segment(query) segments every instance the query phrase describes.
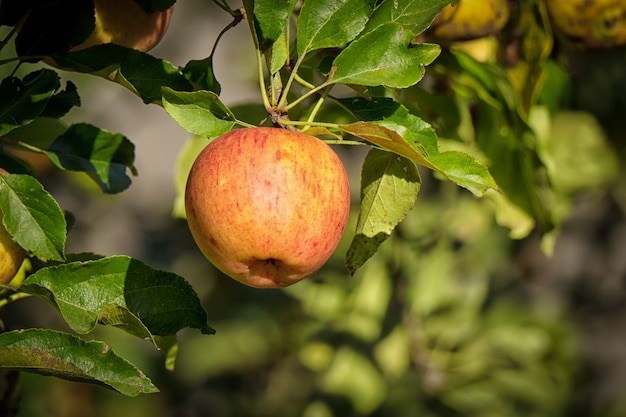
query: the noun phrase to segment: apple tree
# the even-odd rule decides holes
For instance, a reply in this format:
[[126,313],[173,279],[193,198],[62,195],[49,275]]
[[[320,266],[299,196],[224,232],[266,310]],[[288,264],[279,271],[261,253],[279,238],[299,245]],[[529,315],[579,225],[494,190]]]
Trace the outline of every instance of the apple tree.
[[[245,0],[241,3],[215,0],[211,10],[229,18],[209,54],[177,66],[116,34],[129,27],[139,30],[138,17],[176,13],[175,0],[129,0],[106,3],[113,10],[133,4],[139,14],[113,12],[117,27],[107,39],[96,36],[107,25],[105,1],[1,0],[0,5],[0,168],[0,204],[3,228],[27,255],[17,273],[0,288],[0,309],[26,297],[38,297],[59,313],[69,329],[7,328],[0,333],[0,367],[12,377],[4,399],[17,387],[17,376],[24,371],[104,387],[131,397],[160,391],[143,371],[93,335],[98,328],[110,326],[147,341],[161,352],[165,370],[176,369],[179,332],[197,331],[210,357],[210,341],[221,337],[203,297],[186,278],[127,255],[103,256],[88,252],[66,253],[65,242],[79,213],[65,211],[32,168],[33,155],[51,163],[58,171],[80,173],[94,183],[104,195],[126,192],[137,174],[133,139],[86,122],[68,124],[64,118],[81,104],[80,85],[64,78],[69,71],[106,79],[114,88],[127,89],[146,105],[159,107],[191,137],[178,158],[178,197],[173,203],[175,217],[184,218],[184,186],[194,158],[210,141],[233,130],[266,127],[302,132],[330,145],[348,159],[353,149],[362,152],[358,197],[352,201],[352,215],[342,243],[326,269],[290,288],[257,291],[256,307],[266,297],[288,297],[299,305],[297,355],[301,367],[322,377],[301,389],[307,399],[293,404],[284,415],[367,415],[379,410],[397,415],[409,405],[408,415],[491,415],[519,415],[507,408],[534,408],[550,415],[564,408],[571,393],[574,333],[567,319],[493,298],[494,277],[502,273],[512,242],[534,236],[545,253],[551,253],[577,192],[605,186],[617,176],[618,160],[593,120],[563,112],[569,78],[558,48],[613,47],[626,41],[609,23],[569,34],[562,21],[572,10],[553,1],[533,0],[483,2],[439,0]],[[246,25],[255,56],[259,100],[247,107],[222,101],[222,87],[214,66],[221,39],[239,25]],[[574,148],[562,132],[570,124],[590,132]],[[289,350],[264,329],[257,334],[278,350]],[[149,32],[155,43],[165,34],[166,24]],[[12,413],[18,405],[7,400],[0,409]],[[237,337],[227,333],[224,337],[236,345]],[[602,13],[593,22],[607,23]]]

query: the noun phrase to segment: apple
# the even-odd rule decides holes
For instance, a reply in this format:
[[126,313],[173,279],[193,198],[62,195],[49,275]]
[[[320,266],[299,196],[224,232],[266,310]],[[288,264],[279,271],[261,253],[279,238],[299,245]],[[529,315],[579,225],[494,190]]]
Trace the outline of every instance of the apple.
[[71,52],[106,43],[113,43],[144,52],[148,51],[158,44],[167,30],[175,6],[163,11],[151,13],[146,12],[133,0],[94,0],[95,10],[95,29],[89,37],[82,43],[71,49]]
[[[12,237],[0,223],[0,285],[6,285],[11,281],[19,269],[26,256],[26,251],[13,240]],[[9,174],[6,170],[0,168],[0,174]],[[0,218],[2,217],[2,213],[0,210]]]
[[570,38],[576,42],[592,48],[612,47],[626,44],[626,3],[622,0],[571,0],[567,1],[557,0],[547,0],[546,5],[552,24],[558,33]]
[[437,17],[433,23],[432,35],[439,40],[456,41],[461,41],[481,38],[497,34],[504,26],[508,21],[510,13],[508,4],[508,0],[460,0],[454,5],[449,5],[445,7]]
[[289,286],[311,275],[322,267],[335,250],[345,230],[350,208],[350,188],[345,168],[336,153],[320,139],[298,132],[279,128],[261,127],[233,130],[212,141],[198,156],[191,169],[187,182],[185,196],[186,213],[191,234],[205,257],[225,274],[242,283],[257,288],[276,288]]

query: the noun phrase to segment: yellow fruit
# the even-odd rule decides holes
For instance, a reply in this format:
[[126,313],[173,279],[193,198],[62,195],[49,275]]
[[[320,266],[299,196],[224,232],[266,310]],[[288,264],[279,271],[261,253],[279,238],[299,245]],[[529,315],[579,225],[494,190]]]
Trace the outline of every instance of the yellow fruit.
[[95,29],[86,41],[71,50],[74,51],[105,43],[113,43],[141,51],[146,52],[153,48],[162,38],[168,28],[174,7],[160,12],[148,13],[141,9],[134,0],[95,0]]
[[340,159],[328,145],[313,136],[278,128],[247,128],[228,132],[210,143],[198,156],[188,178],[185,196],[186,212],[190,230],[201,251],[217,268],[237,281],[253,287],[285,287],[309,276],[321,268],[335,250],[345,230],[350,207],[350,193],[347,175]]
[[443,9],[433,25],[432,35],[436,38],[443,40],[454,41],[458,41],[476,39],[497,34],[502,29],[509,19],[509,11],[508,0],[461,0],[456,4],[447,6]]
[[552,24],[556,32],[571,38],[575,41],[590,47],[610,47],[626,44],[626,0],[545,0]]

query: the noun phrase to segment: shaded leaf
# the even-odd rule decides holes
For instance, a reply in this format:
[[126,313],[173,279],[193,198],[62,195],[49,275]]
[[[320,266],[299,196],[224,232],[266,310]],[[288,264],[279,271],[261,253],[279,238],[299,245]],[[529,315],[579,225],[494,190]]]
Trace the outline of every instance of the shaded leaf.
[[194,89],[211,91],[218,95],[221,93],[221,86],[215,76],[213,68],[213,59],[211,57],[200,60],[190,60],[181,71],[187,79],[196,87]]
[[65,116],[73,107],[79,107],[81,104],[80,98],[78,94],[76,85],[70,81],[67,81],[66,89],[57,93],[51,97],[44,111],[40,115],[41,117],[58,118]]
[[51,98],[60,86],[60,82],[58,74],[51,70],[43,69],[28,74],[21,80],[15,77],[10,77],[4,78],[0,84],[0,97],[2,97],[0,104],[0,136],[4,135],[15,128],[29,123],[41,114],[48,104]]
[[129,396],[135,396],[141,393],[153,393],[159,391],[146,376],[132,364],[115,354],[106,343],[98,341],[85,341],[75,336],[57,331],[45,329],[28,329],[7,332],[0,334],[0,369],[11,369],[45,375],[83,383],[88,383],[112,389]]
[[335,69],[331,82],[336,83],[376,86],[381,85],[396,88],[404,88],[414,85],[423,78],[425,71],[425,66],[433,62],[440,53],[440,46],[433,44],[412,44],[414,34],[398,23],[388,23],[378,27],[373,31],[359,38],[353,42],[337,56],[333,62]]
[[5,228],[17,243],[25,249],[44,261],[51,260],[60,261],[64,260],[64,252],[67,226],[64,214],[50,194],[45,191],[40,183],[33,176],[18,174],[0,175],[0,205],[3,213],[2,222]]
[[91,175],[105,193],[116,193],[124,191],[132,182],[125,171],[128,167],[135,176],[136,172],[134,165],[134,145],[123,135],[105,131],[88,124],[80,123],[71,126],[50,145],[46,152],[50,159],[60,168],[73,171],[85,172]]
[[57,308],[72,329],[79,333],[87,333],[93,330],[98,323],[113,325],[139,337],[174,335],[178,331],[186,327],[200,329],[202,333],[209,334],[215,332],[207,325],[207,318],[196,293],[184,279],[175,274],[154,269],[135,259],[125,256],[112,256],[91,261],[75,262],[44,268],[29,276],[21,288],[22,291],[39,296]]
[[162,91],[163,97],[163,105],[168,114],[182,127],[189,132],[199,136],[210,137],[216,137],[232,129],[235,124],[235,118],[231,111],[221,102],[215,93],[208,91],[185,92],[177,91],[164,87]]
[[56,54],[51,56],[57,64],[65,69],[96,75],[120,84],[139,96],[146,103],[161,103],[161,87],[166,86],[178,91],[188,91],[192,89],[191,84],[179,69],[170,63],[145,53],[114,44],[102,44],[78,51],[64,54]]
[[297,27],[297,50],[300,57],[304,56],[308,52],[324,48],[341,47],[354,39],[363,29],[369,17],[373,10],[374,2],[370,0],[320,0],[304,2],[298,18]]
[[372,148],[368,154],[363,164],[361,179],[361,207],[354,237],[346,255],[346,264],[351,275],[370,258],[377,250],[381,243],[387,239],[395,228],[406,216],[414,205],[421,186],[421,179],[417,168],[413,162],[396,154]]

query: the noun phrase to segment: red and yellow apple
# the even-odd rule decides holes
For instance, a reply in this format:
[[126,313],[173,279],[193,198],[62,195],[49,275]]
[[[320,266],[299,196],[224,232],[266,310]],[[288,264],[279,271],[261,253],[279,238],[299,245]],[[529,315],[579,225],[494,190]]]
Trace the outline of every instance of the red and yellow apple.
[[276,288],[291,285],[311,275],[323,266],[335,250],[345,230],[350,208],[350,188],[345,168],[336,153],[320,139],[299,132],[278,128],[263,127],[233,130],[212,141],[197,157],[188,177],[185,195],[185,207],[190,230],[198,246],[207,259],[225,274],[242,283],[256,288]]
[[[9,283],[13,278],[15,276],[26,256],[26,251],[14,241],[12,237],[3,226],[4,225],[0,224],[0,284],[5,285]],[[9,174],[6,170],[0,168],[0,174]],[[2,211],[0,211],[0,219],[3,216]]]
[[71,52],[106,43],[113,43],[144,52],[148,51],[158,44],[167,30],[173,12],[174,6],[164,11],[150,13],[146,12],[133,0],[95,0],[95,28],[91,35],[82,43],[71,49]]

